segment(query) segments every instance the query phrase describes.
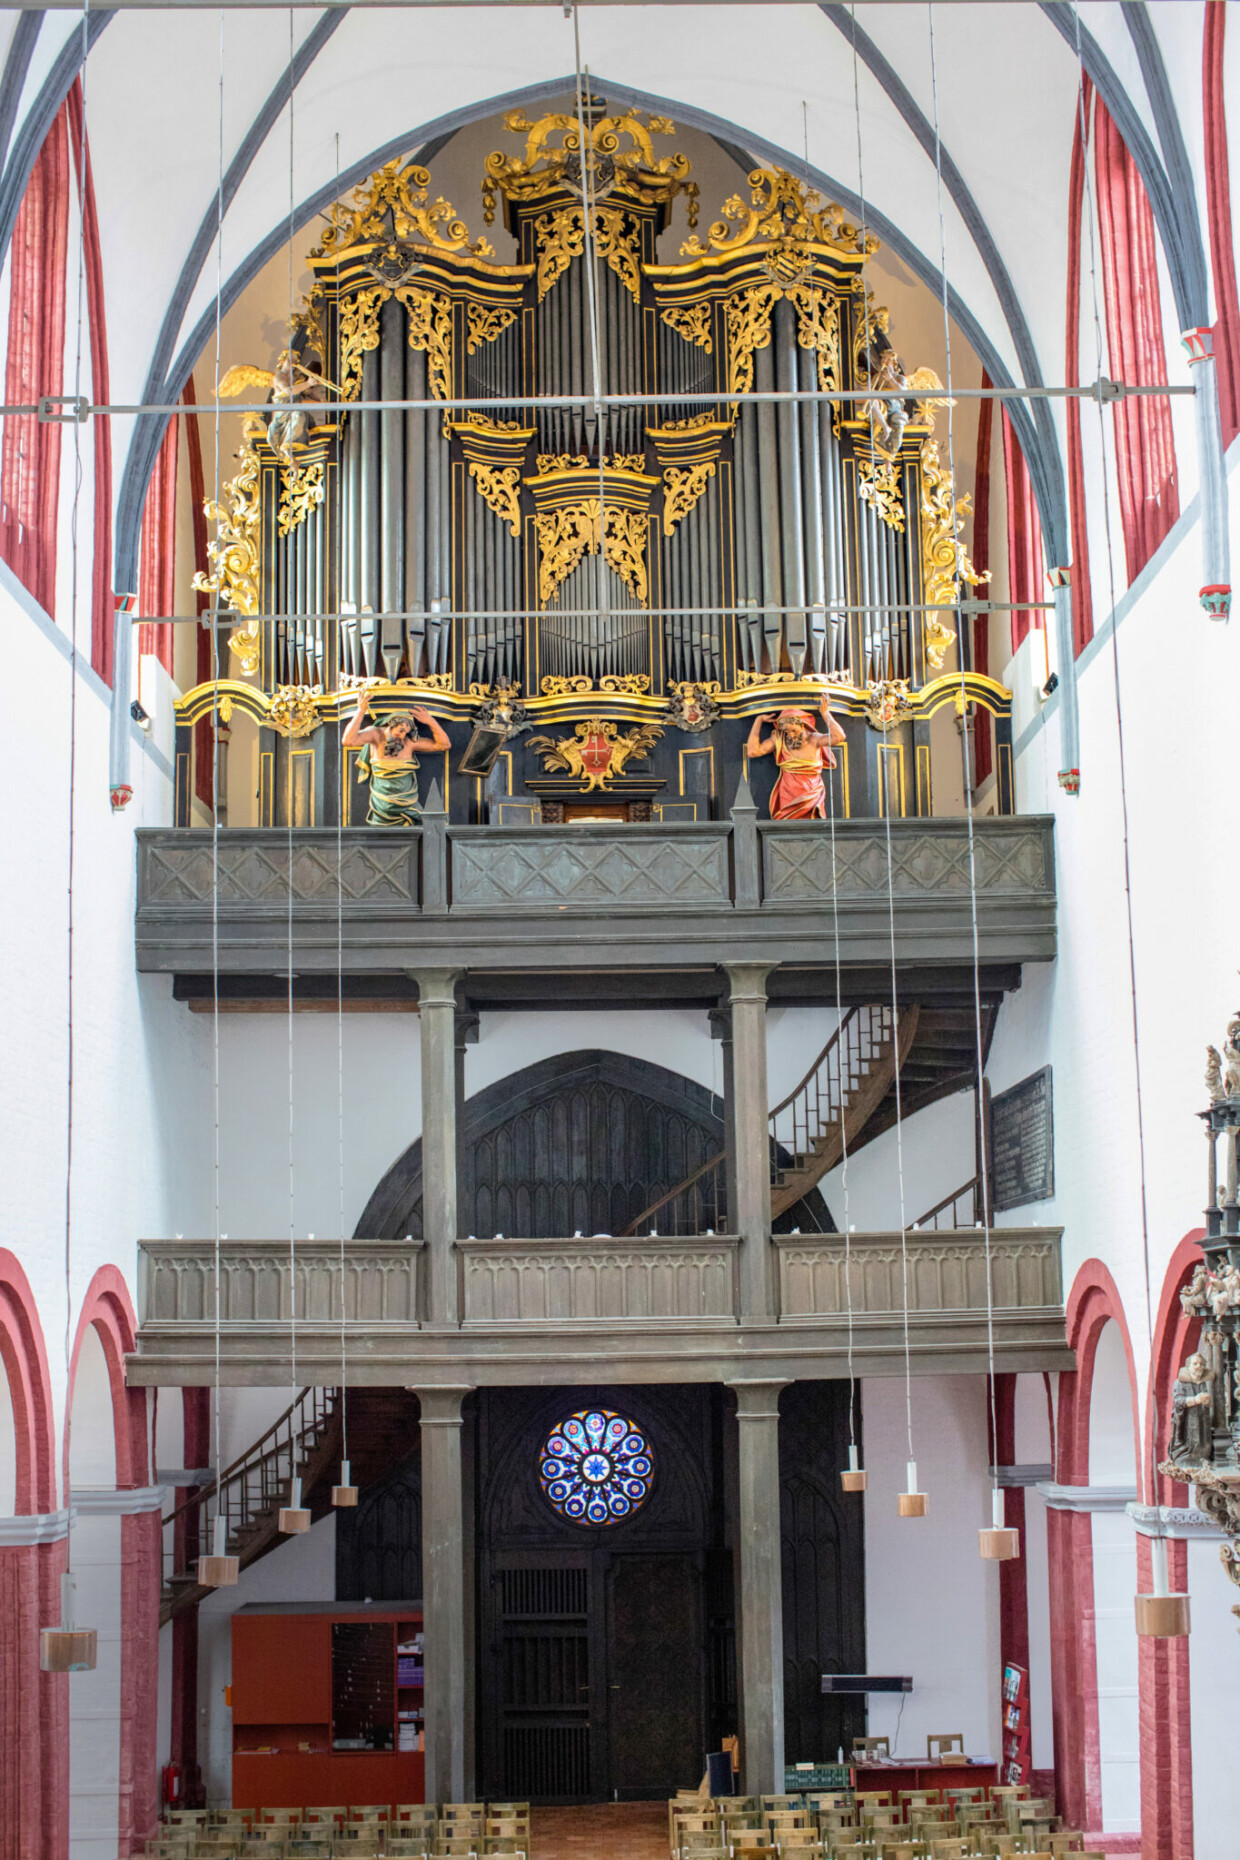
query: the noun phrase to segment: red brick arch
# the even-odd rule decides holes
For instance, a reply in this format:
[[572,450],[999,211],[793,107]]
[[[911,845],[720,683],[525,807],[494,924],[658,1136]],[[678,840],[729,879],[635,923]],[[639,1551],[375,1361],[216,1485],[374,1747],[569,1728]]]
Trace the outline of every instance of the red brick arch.
[[0,1359],[8,1381],[13,1414],[16,1452],[15,1511],[18,1516],[55,1510],[55,1467],[53,1406],[46,1346],[34,1297],[24,1271],[11,1251],[0,1247]]
[[[161,1572],[161,1510],[151,1509],[121,1517],[121,1606],[122,1652],[118,1709],[120,1737],[118,1843],[120,1855],[140,1853],[155,1828],[158,1804],[157,1757],[158,1643]],[[118,1492],[147,1486],[152,1476],[147,1424],[148,1410],[145,1392],[125,1387],[125,1359],[136,1343],[136,1315],[125,1279],[117,1267],[106,1264],[93,1275],[83,1300],[72,1348],[63,1450],[66,1484],[68,1479],[70,1418],[79,1353],[88,1328],[93,1327],[103,1348],[111,1392]]]

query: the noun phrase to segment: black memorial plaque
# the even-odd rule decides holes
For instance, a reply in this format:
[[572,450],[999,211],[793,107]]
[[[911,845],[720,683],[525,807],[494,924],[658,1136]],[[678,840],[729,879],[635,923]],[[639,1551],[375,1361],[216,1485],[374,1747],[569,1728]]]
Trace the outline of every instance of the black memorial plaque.
[[998,1212],[1054,1196],[1052,1073],[1049,1065],[991,1099],[992,1162],[991,1167],[993,1205]]

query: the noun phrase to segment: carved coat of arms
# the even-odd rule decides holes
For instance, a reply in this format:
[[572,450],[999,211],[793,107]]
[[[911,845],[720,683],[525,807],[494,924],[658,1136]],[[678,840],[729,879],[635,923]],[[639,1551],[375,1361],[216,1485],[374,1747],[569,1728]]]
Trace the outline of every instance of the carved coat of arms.
[[592,717],[576,724],[574,736],[555,739],[546,735],[532,736],[528,746],[540,755],[546,772],[563,772],[582,780],[587,793],[603,788],[621,772],[630,760],[644,758],[664,732],[654,725],[643,724],[620,736],[618,723]]

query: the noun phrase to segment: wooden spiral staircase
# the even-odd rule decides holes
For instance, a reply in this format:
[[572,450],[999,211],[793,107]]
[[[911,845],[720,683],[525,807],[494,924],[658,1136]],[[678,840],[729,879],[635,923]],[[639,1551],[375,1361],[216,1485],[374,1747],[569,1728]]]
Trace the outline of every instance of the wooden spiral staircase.
[[[344,1431],[339,1390],[308,1387],[235,1462],[163,1518],[165,1575],[161,1596],[160,1625],[213,1592],[197,1583],[197,1555],[211,1547],[215,1516],[222,1512],[226,1522],[227,1551],[244,1569],[285,1541],[278,1529],[278,1512],[287,1504],[293,1476],[301,1478],[303,1502],[315,1522],[330,1509],[330,1487],[337,1482]],[[383,1481],[416,1444],[417,1400],[405,1389],[358,1388],[347,1391],[351,1475],[361,1487]]]
[[[977,1054],[977,1024],[973,1004],[911,1004],[894,1013],[888,1004],[868,1004],[850,1008],[802,1080],[769,1114],[772,1223],[796,1207],[842,1159],[894,1125],[898,1113],[906,1118],[932,1102],[975,1082]],[[727,1229],[726,1154],[721,1149],[651,1203],[629,1224],[625,1232],[678,1234]],[[998,1004],[983,1001],[982,1023],[983,1053],[988,1050]]]

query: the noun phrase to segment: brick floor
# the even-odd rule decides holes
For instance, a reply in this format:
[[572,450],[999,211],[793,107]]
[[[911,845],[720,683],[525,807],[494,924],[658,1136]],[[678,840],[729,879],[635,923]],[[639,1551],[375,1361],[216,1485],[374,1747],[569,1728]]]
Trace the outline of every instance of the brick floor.
[[668,1860],[667,1805],[665,1801],[646,1803],[597,1804],[567,1808],[534,1808],[531,1823],[531,1860],[617,1860]]

